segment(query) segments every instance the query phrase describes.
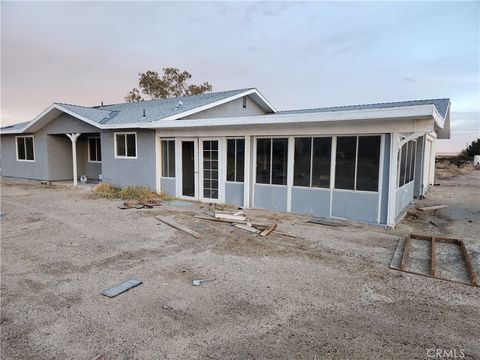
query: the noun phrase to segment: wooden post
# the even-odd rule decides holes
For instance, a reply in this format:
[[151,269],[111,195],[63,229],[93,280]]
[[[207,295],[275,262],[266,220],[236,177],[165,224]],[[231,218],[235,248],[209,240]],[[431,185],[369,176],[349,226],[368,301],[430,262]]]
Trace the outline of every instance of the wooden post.
[[76,147],[76,142],[81,133],[74,133],[70,134],[66,134],[70,139],[72,143],[72,154],[73,172],[73,186],[77,186],[77,166]]
[[473,286],[477,286],[478,284],[477,278],[475,272],[471,263],[469,255],[462,239],[461,241],[460,239],[459,244],[460,246],[464,256],[467,269],[471,279],[471,283]]

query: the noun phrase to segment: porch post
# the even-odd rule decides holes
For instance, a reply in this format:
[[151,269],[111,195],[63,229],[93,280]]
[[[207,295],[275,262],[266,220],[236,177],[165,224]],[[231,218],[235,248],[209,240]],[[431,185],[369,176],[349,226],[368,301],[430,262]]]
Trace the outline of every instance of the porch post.
[[77,187],[77,166],[76,147],[76,142],[81,133],[75,133],[67,134],[69,133],[65,134],[69,137],[72,143],[72,153],[73,173],[73,185]]

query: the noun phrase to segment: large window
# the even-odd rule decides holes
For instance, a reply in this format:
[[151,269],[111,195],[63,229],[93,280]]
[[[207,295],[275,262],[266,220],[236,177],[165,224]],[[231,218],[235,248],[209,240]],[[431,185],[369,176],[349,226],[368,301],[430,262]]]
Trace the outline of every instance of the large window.
[[17,154],[17,161],[34,161],[34,140],[33,136],[18,136],[17,138],[16,136]]
[[173,178],[175,177],[175,140],[161,140],[162,162],[162,177],[166,177]]
[[262,184],[268,184],[287,185],[287,169],[288,147],[288,138],[274,138],[272,139],[257,139],[257,159],[256,182]]
[[335,184],[335,188],[340,189],[370,191],[378,191],[379,167],[381,136],[347,136],[347,137],[337,137]]
[[100,162],[102,161],[101,152],[101,142],[100,137],[91,137],[89,138],[88,139],[88,161],[91,162]]
[[410,182],[414,180],[415,168],[416,142],[412,140],[403,145],[399,152],[398,180],[398,187],[401,187]]
[[318,187],[327,188],[330,186],[330,174],[331,152],[331,137],[309,138],[296,138],[295,141],[294,168],[294,186]]
[[115,133],[115,158],[137,158],[136,139],[136,132],[130,132],[128,133]]
[[245,143],[245,139],[227,139],[227,181],[236,182],[244,182],[244,163]]

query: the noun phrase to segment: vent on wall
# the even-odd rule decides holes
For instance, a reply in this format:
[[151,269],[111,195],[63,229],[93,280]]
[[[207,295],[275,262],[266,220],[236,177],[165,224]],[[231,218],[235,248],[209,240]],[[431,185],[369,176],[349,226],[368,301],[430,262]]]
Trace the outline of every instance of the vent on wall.
[[247,98],[245,95],[243,98],[243,105],[242,105],[245,110],[247,107]]

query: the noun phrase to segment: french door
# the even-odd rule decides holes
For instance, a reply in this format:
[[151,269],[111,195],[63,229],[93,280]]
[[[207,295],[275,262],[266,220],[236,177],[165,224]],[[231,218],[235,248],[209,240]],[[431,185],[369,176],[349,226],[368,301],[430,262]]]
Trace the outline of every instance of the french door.
[[200,163],[199,180],[200,187],[199,200],[207,202],[220,202],[221,200],[220,182],[221,176],[221,141],[217,138],[206,138],[199,141],[200,152],[199,165]]

